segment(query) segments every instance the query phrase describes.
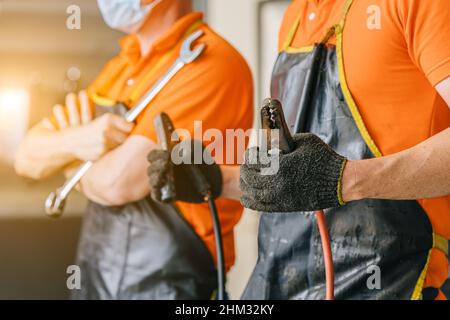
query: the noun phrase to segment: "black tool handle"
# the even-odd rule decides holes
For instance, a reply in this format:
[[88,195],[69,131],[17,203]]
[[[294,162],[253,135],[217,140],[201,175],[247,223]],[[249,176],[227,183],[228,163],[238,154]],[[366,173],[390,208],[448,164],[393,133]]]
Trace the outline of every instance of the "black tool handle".
[[[165,113],[161,113],[154,118],[154,124],[158,139],[158,142],[162,149],[171,152],[176,141],[172,141],[172,136],[175,130],[172,122],[169,116]],[[175,179],[172,165],[170,163],[166,178],[166,183],[160,190],[161,194],[161,198],[162,202],[167,203],[173,202],[176,198]]]
[[[185,166],[188,175],[193,184],[209,205],[212,217],[216,245],[217,259],[217,269],[218,283],[217,300],[225,300],[226,295],[225,292],[226,276],[223,246],[223,242],[219,217],[212,193],[212,189],[210,183],[200,169],[194,165]],[[154,118],[154,123],[160,146],[165,150],[172,151],[173,147],[179,140],[176,136],[174,126],[169,116],[164,113],[162,113]],[[167,175],[166,185],[161,188],[162,201],[168,203],[176,200],[176,193],[173,168],[171,166]]]
[[[285,153],[291,153],[295,148],[295,143],[292,136],[290,132],[286,121],[284,115],[281,102],[275,99],[269,99],[264,100],[263,105],[261,109],[261,128],[267,130],[267,145],[268,151],[275,147],[274,144],[276,144],[278,149]],[[273,130],[278,130],[276,137]]]

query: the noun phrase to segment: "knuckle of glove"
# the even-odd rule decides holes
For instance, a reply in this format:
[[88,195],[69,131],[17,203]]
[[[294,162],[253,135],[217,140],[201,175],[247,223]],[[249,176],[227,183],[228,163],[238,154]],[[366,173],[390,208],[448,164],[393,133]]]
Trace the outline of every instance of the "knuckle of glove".
[[256,188],[260,188],[264,184],[262,180],[263,180],[261,175],[260,172],[251,169],[246,166],[242,166],[241,168],[240,179],[242,184],[248,189]]
[[162,150],[152,150],[148,156],[148,160],[150,164],[147,170],[147,174],[149,178],[150,184],[153,188],[157,188],[162,187],[165,183],[167,173],[170,166],[169,152]]
[[275,204],[283,200],[280,196],[279,191],[278,193],[274,187],[274,189],[270,188],[271,189],[266,189],[258,190],[254,189],[252,190],[253,196],[254,199],[260,203],[265,204]]
[[167,162],[171,161],[170,160],[170,154],[168,151],[164,150],[154,149],[156,150],[152,150],[148,155],[147,158],[150,163],[160,160]]
[[162,194],[159,188],[154,188],[153,190],[152,188],[151,195],[152,199],[157,202],[161,202],[162,200]]
[[257,169],[258,168],[261,166],[260,159],[260,151],[258,147],[252,147],[245,152],[244,166],[245,166],[250,169],[251,168]]
[[157,160],[153,162],[152,162],[148,168],[147,171],[148,175],[161,175],[161,176],[165,175],[170,167],[170,163],[166,161],[162,160]]
[[248,209],[256,211],[260,211],[261,208],[258,206],[256,202],[251,199],[251,198],[246,196],[242,196],[240,200],[241,203],[243,207]]
[[154,188],[159,188],[165,185],[166,179],[165,180],[165,175],[160,172],[156,172],[152,171],[154,172],[148,172],[149,181],[151,186]]

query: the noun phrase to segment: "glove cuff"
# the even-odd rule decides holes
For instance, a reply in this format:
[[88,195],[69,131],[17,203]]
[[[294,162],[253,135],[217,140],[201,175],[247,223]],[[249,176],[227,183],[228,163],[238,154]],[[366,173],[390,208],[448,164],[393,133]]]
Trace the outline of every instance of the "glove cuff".
[[321,172],[322,177],[318,179],[319,183],[317,190],[318,190],[317,200],[320,207],[327,208],[332,208],[339,207],[345,205],[342,195],[342,178],[343,174],[347,161],[347,159],[333,152],[325,170]]

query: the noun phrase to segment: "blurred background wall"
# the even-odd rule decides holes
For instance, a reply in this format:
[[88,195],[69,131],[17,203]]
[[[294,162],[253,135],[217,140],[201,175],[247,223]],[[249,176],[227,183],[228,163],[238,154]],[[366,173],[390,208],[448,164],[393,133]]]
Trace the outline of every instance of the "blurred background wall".
[[[82,214],[86,203],[82,196],[75,194],[71,196],[64,219],[52,221],[44,216],[43,203],[48,193],[60,185],[63,179],[59,177],[40,183],[18,177],[13,173],[12,162],[17,146],[28,128],[50,112],[53,105],[62,102],[66,94],[86,87],[99,71],[104,63],[118,52],[117,41],[122,35],[107,28],[101,18],[94,0],[2,0],[0,4],[0,236],[0,299],[22,298],[27,299],[65,299],[68,295],[66,287],[66,268],[73,263]],[[247,60],[253,72],[255,81],[255,104],[259,104],[268,94],[270,74],[276,55],[278,29],[284,10],[290,1],[230,0],[197,0],[196,5],[199,10],[203,10],[210,25],[237,47]],[[255,213],[246,212],[236,231],[237,251],[237,263],[229,275],[229,290],[233,298],[239,298],[256,261],[256,241],[258,217]],[[69,14],[65,11],[72,5],[77,5],[81,10],[81,30],[70,30],[65,26]]]

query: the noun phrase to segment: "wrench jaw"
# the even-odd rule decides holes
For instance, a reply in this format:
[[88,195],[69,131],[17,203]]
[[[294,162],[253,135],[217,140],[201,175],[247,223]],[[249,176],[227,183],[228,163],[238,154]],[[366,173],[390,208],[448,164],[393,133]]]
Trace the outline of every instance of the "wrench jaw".
[[204,35],[204,31],[202,30],[198,30],[188,37],[183,44],[181,50],[180,58],[183,63],[185,64],[189,64],[196,60],[203,52],[206,47],[206,44],[201,44],[194,48],[196,49],[192,49],[192,44],[202,36]]
[[61,217],[64,211],[65,203],[65,199],[61,199],[59,195],[59,191],[55,191],[57,192],[52,192],[47,198],[45,204],[45,210],[47,215],[52,218],[57,218]]
[[196,60],[203,52],[206,47],[206,45],[204,44],[200,44],[193,50],[191,55],[189,58],[185,59],[184,60],[186,64],[189,64]]

